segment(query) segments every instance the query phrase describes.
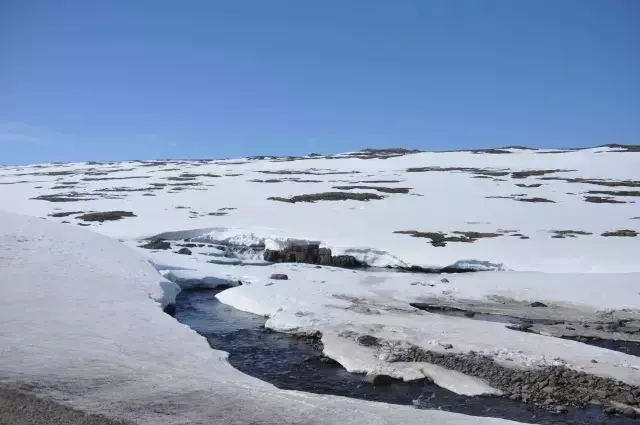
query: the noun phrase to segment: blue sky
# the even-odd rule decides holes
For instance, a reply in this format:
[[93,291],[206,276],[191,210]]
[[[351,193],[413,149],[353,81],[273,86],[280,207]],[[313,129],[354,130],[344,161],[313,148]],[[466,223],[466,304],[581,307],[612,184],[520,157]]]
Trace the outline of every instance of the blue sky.
[[396,146],[426,149],[448,149],[526,145],[540,147],[572,147],[614,143],[640,144],[640,1],[634,0],[340,0],[191,0],[187,1],[123,0],[0,0],[0,163],[180,157],[230,157],[265,154],[288,155]]

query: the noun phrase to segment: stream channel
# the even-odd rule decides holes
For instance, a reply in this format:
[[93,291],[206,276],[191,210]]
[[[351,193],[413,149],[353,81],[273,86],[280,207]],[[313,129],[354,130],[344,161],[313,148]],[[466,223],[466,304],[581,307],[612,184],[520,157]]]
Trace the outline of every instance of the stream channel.
[[471,415],[497,417],[522,422],[550,425],[626,425],[637,424],[636,420],[604,414],[600,407],[595,406],[584,409],[570,409],[568,413],[556,414],[545,411],[530,405],[495,396],[468,397],[456,394],[425,381],[407,383],[395,380],[391,385],[374,386],[363,382],[363,376],[346,372],[339,364],[328,364],[320,361],[320,352],[291,335],[273,332],[264,328],[265,317],[242,312],[221,303],[215,297],[217,290],[186,290],[179,294],[176,301],[176,320],[189,326],[207,339],[211,347],[229,353],[229,362],[240,371],[270,383],[281,389],[340,396],[394,404],[413,405],[417,408],[437,409]]

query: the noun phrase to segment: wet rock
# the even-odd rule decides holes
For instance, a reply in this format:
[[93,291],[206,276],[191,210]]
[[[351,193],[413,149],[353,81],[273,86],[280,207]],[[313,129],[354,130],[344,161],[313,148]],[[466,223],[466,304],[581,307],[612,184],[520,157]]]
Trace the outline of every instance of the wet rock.
[[329,357],[323,356],[321,356],[319,360],[320,360],[320,362],[327,364],[337,364],[339,363],[335,360]]
[[270,279],[279,280],[288,280],[288,275],[284,274],[276,273],[277,274],[272,274],[270,277]]
[[547,307],[547,305],[541,302],[537,301],[536,301],[532,303],[531,302],[530,307]]
[[166,250],[171,249],[171,243],[163,239],[156,239],[150,241],[146,244],[140,246],[138,247],[148,249],[155,250]]
[[626,417],[631,418],[635,418],[637,415],[635,409],[632,407],[628,407],[623,410],[622,409],[622,414]]
[[362,335],[357,337],[357,341],[360,345],[370,347],[378,346],[379,344],[379,339],[375,337],[368,335]]
[[191,255],[192,253],[193,252],[189,249],[185,247],[184,247],[177,251],[178,254],[185,255]]
[[389,385],[393,382],[393,378],[387,375],[379,374],[367,374],[364,379],[365,382],[371,384],[375,386],[382,385]]

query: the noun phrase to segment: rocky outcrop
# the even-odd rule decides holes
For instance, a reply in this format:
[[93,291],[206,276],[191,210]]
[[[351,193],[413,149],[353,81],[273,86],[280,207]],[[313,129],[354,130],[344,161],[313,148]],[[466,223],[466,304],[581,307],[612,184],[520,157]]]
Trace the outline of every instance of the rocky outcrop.
[[265,249],[263,257],[265,261],[280,263],[303,263],[330,266],[345,268],[360,268],[367,267],[368,264],[358,261],[354,256],[344,255],[333,256],[330,248],[322,248],[317,244],[309,244],[307,245],[295,245],[287,247],[281,250],[273,250]]
[[504,367],[488,357],[476,353],[462,354],[447,354],[425,350],[415,346],[405,350],[397,351],[393,349],[389,352],[382,345],[381,349],[387,353],[387,361],[396,362],[427,362],[483,379],[493,387],[502,391],[505,396],[511,399],[533,404],[551,411],[564,412],[569,406],[583,407],[589,404],[601,404],[605,406],[618,403],[610,412],[621,412],[631,406],[640,406],[640,388],[612,379],[593,375],[560,366],[552,366],[536,369],[521,369]]

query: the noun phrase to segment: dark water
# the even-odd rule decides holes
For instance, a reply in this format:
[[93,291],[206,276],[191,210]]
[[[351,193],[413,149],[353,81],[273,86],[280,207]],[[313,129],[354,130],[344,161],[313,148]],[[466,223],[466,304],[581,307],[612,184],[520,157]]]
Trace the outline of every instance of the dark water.
[[236,368],[245,373],[271,383],[280,388],[323,394],[328,394],[395,404],[414,405],[419,408],[437,409],[478,416],[489,416],[531,423],[555,425],[630,425],[639,423],[635,420],[606,415],[597,407],[581,410],[571,410],[566,414],[553,414],[526,404],[494,396],[470,397],[458,395],[425,381],[408,383],[398,381],[386,386],[374,386],[363,382],[362,376],[346,372],[340,365],[323,363],[319,358],[320,353],[307,344],[289,335],[271,332],[264,328],[265,318],[236,310],[217,301],[214,290],[182,291],[176,300],[176,319],[189,326],[207,339],[211,347],[229,352],[229,361]]

